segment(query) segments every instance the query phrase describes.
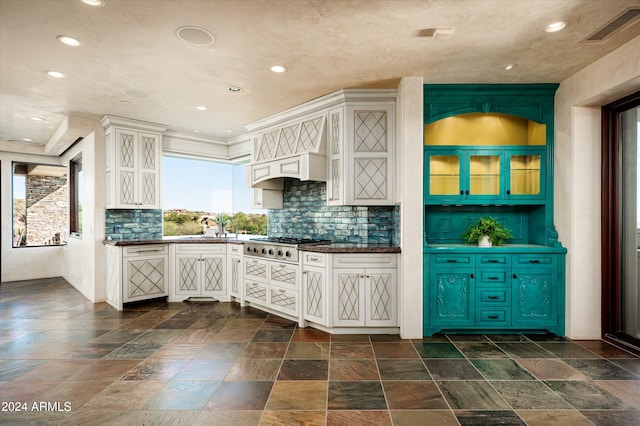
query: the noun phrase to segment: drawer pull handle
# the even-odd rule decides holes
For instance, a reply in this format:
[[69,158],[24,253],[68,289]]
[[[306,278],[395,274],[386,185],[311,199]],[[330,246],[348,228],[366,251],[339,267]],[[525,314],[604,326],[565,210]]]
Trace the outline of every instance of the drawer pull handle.
[[281,289],[279,290],[281,293],[285,293],[287,291],[285,289]]
[[320,258],[316,257],[310,257],[309,260],[312,261],[320,261]]
[[540,263],[540,260],[535,259],[531,259],[530,258],[529,263],[533,263],[536,264]]
[[149,249],[145,250],[136,250],[132,252],[139,253],[150,253],[161,252],[164,250],[160,249]]
[[499,260],[497,259],[488,259],[488,263],[499,263]]
[[279,266],[282,268],[286,268],[286,265],[282,264]]
[[500,278],[495,276],[491,276],[486,278],[489,280],[497,280]]
[[489,315],[488,318],[491,319],[499,319],[499,316],[497,315]]
[[447,262],[450,263],[457,263],[457,259],[447,259]]
[[487,297],[489,298],[487,299],[496,300],[500,298],[497,296],[492,295]]

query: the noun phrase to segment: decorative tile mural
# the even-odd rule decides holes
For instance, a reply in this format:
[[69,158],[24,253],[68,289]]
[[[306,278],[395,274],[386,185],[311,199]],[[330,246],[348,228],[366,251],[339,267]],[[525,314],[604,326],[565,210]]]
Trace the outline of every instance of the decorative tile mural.
[[399,206],[326,206],[326,182],[302,181],[294,179],[285,179],[283,198],[283,209],[270,209],[268,216],[268,235],[276,237],[321,238],[340,243],[374,243],[399,245],[399,235],[400,221]]

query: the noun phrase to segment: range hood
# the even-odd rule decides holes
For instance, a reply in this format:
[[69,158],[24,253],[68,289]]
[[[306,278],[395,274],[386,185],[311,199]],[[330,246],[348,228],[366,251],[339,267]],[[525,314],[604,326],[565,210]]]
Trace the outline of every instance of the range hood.
[[253,136],[252,162],[248,166],[248,184],[254,188],[268,188],[272,185],[269,181],[286,177],[304,180],[310,180],[326,182],[327,178],[326,147],[326,112],[310,116],[272,128]]

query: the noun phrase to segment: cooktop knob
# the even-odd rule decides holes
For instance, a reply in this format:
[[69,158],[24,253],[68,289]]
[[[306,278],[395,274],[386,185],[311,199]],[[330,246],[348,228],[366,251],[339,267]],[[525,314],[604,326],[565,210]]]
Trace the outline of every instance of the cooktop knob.
[[269,249],[268,252],[269,255],[273,255],[274,254],[274,250],[273,249]]
[[252,249],[253,253],[257,253],[258,249],[255,247]]
[[291,257],[291,253],[290,251],[286,251],[285,256],[287,257]]
[[267,251],[264,247],[261,251],[262,254],[266,254]]
[[277,254],[278,256],[282,256],[283,254],[282,250],[278,250]]
[[249,246],[247,246],[247,252],[251,252],[251,247]]

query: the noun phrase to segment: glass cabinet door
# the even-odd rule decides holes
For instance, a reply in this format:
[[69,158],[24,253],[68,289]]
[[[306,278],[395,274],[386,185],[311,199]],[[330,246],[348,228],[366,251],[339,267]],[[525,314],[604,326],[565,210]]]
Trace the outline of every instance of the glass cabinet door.
[[460,191],[461,159],[460,155],[453,154],[449,155],[432,154],[428,156],[429,183],[428,190],[428,195],[433,196],[460,196]]
[[501,155],[473,154],[469,155],[469,195],[474,196],[496,196],[501,194]]
[[522,198],[535,199],[544,197],[543,184],[543,167],[544,161],[542,152],[524,152],[520,153],[514,152],[508,156],[507,164],[509,168],[509,182],[507,186],[506,193],[507,197],[511,199]]

